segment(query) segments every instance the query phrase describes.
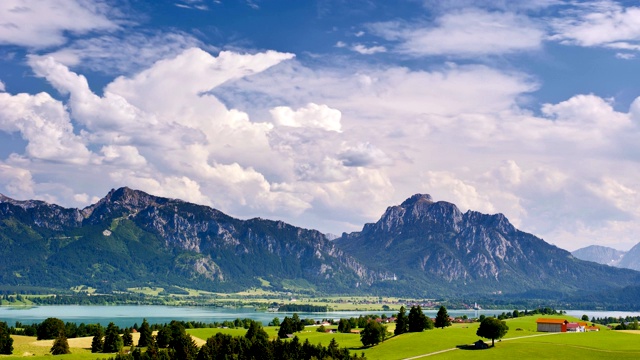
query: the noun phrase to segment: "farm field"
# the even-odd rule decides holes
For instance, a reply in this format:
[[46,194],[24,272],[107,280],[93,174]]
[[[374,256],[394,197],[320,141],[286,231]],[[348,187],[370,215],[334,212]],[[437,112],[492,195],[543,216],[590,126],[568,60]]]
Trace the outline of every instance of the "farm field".
[[[419,333],[409,333],[389,338],[383,343],[370,348],[363,348],[358,334],[318,333],[315,326],[307,326],[304,331],[296,334],[302,343],[307,339],[313,344],[327,345],[331,339],[335,338],[340,347],[345,347],[357,354],[363,353],[371,360],[390,360],[414,358],[420,358],[430,353],[429,359],[490,359],[501,358],[536,359],[548,359],[572,357],[595,359],[640,359],[640,331],[612,331],[603,327],[600,332],[580,333],[561,333],[549,334],[536,332],[536,317],[523,317],[507,320],[510,330],[502,341],[496,341],[496,347],[485,350],[466,350],[463,346],[471,344],[480,338],[475,333],[479,324],[456,324],[444,329],[434,329]],[[31,359],[52,359],[48,352],[53,340],[36,341],[34,337],[14,336],[14,354],[10,356],[0,356],[3,359],[14,359],[27,357]],[[73,354],[56,357],[62,359],[102,359],[112,355],[106,354],[92,354],[89,350],[92,337],[68,340]],[[243,336],[245,329],[230,329],[204,328],[187,330],[200,346],[210,337],[220,332],[235,336]],[[277,335],[278,327],[264,327],[273,340]],[[393,332],[394,324],[388,324],[388,331]],[[576,321],[577,319],[565,316],[554,316]],[[139,335],[134,333],[134,344]],[[484,339],[487,343],[491,341]]]

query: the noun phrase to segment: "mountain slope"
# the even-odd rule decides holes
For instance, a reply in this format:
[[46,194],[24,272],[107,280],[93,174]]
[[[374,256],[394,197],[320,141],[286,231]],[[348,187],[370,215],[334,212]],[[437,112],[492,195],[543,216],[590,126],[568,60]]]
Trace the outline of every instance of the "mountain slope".
[[344,235],[335,241],[337,245],[371,268],[393,269],[397,279],[395,288],[410,287],[428,294],[492,293],[559,292],[567,293],[584,290],[619,288],[631,284],[638,284],[640,273],[633,271],[613,268],[576,259],[568,252],[551,245],[532,235],[515,229],[502,214],[487,215],[472,211],[463,214],[455,205],[445,202],[434,202],[430,196],[418,194],[408,199],[399,206],[389,207],[377,223],[365,225],[362,231]]
[[[618,265],[626,252],[603,246],[596,245],[592,245],[587,247],[576,250],[572,252],[572,255],[577,258],[582,260],[595,262],[601,264],[613,266],[618,266]],[[619,266],[620,267],[627,267],[625,266]]]
[[638,243],[628,251],[624,254],[617,265],[618,267],[627,268],[635,270],[640,270],[640,243]]
[[272,283],[277,288],[293,283],[308,287],[345,291],[374,281],[378,276],[344,253],[317,231],[298,228],[281,222],[258,219],[243,221],[226,215],[218,210],[177,200],[158,197],[126,188],[112,191],[95,204],[83,209],[68,209],[38,201],[18,201],[0,196],[0,257],[5,260],[0,263],[0,283],[7,285],[29,285],[67,288],[79,284],[95,286],[105,290],[143,284],[161,284],[181,285],[210,290],[236,290],[260,285],[259,277]]

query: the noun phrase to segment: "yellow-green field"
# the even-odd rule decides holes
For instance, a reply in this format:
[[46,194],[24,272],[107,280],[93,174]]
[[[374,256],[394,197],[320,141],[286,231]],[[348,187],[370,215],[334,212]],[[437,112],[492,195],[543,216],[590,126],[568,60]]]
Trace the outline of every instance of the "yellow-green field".
[[[344,334],[318,333],[315,326],[307,326],[303,332],[295,334],[304,342],[307,338],[311,343],[327,345],[334,337],[341,347],[346,347],[358,354],[362,352],[371,360],[388,360],[414,358],[421,358],[425,355],[435,359],[476,359],[515,358],[519,360],[532,359],[551,359],[572,358],[597,359],[640,359],[640,331],[613,331],[601,326],[601,331],[585,333],[563,333],[549,334],[536,332],[536,317],[523,317],[507,320],[509,332],[502,341],[497,341],[495,348],[484,350],[467,350],[463,348],[479,339],[475,334],[479,323],[465,324],[455,324],[449,328],[429,330],[421,333],[410,333],[390,338],[382,344],[369,348],[363,349],[358,334]],[[0,356],[7,359],[28,357],[32,359],[52,359],[48,353],[52,341],[36,341],[34,337],[14,336],[14,356]],[[56,357],[62,359],[91,359],[104,358],[111,355],[90,353],[91,337],[68,340],[73,354]],[[235,336],[245,335],[245,329],[205,329],[187,329],[200,346],[218,331]],[[278,330],[275,326],[264,328],[271,338],[275,339]],[[565,316],[555,316],[575,321],[578,319]],[[391,334],[395,326],[389,323],[388,330]],[[134,343],[136,343],[138,334],[134,334]]]

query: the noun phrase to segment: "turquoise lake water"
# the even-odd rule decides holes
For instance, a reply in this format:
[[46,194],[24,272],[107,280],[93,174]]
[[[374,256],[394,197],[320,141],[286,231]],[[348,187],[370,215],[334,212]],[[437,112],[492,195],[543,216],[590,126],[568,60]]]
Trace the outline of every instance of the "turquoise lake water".
[[[181,307],[142,305],[89,306],[79,305],[15,307],[0,306],[0,321],[5,321],[11,326],[17,321],[27,324],[40,322],[49,317],[57,317],[65,322],[86,323],[99,323],[106,326],[110,321],[121,327],[132,326],[136,323],[141,324],[144,317],[150,323],[167,323],[173,320],[196,321],[208,323],[219,322],[241,318],[249,318],[261,322],[265,325],[275,317],[282,319],[286,316],[292,316],[292,312],[276,312],[256,311],[252,308]],[[312,318],[316,320],[356,317],[363,314],[374,314],[392,316],[392,311],[343,311],[339,312],[309,313],[302,312],[298,313],[301,318]],[[566,312],[570,315],[579,317],[585,315],[598,317],[640,316],[640,312],[622,312],[604,311],[572,310]],[[475,310],[448,310],[449,316],[462,316],[475,317]],[[479,313],[487,316],[496,315],[508,310],[480,310]],[[435,317],[437,310],[425,310],[425,314],[431,317]]]

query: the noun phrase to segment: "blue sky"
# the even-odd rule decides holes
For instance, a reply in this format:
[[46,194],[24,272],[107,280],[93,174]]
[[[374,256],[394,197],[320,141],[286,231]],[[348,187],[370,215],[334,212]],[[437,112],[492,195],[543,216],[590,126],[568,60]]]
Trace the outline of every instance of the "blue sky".
[[103,196],[112,188],[127,186],[155,194],[209,205],[239,218],[259,217],[284,220],[295,225],[337,234],[360,229],[365,222],[375,222],[386,208],[416,193],[430,193],[435,199],[453,202],[463,210],[505,214],[516,226],[570,251],[593,243],[626,250],[640,241],[640,126],[640,6],[634,2],[537,0],[524,2],[506,1],[242,0],[131,1],[123,0],[4,0],[0,5],[0,193],[18,199],[36,198],[70,207],[85,207]]

